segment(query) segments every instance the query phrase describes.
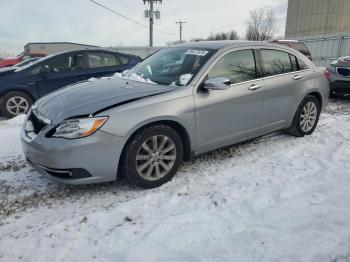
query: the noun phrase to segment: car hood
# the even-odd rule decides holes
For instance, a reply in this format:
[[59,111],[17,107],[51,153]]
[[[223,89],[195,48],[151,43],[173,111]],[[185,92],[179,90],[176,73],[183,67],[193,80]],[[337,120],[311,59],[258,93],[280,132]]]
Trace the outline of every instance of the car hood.
[[57,124],[68,118],[79,116],[84,116],[98,112],[103,111],[103,110],[142,98],[168,92],[174,90],[179,87],[173,86],[167,86],[133,81],[121,78],[111,77],[112,78],[99,79],[77,83],[44,96],[35,103],[34,108],[44,116],[51,120],[53,124]]
[[13,67],[6,67],[4,68],[0,68],[0,76],[8,75],[8,74],[12,73],[17,69],[19,68]]

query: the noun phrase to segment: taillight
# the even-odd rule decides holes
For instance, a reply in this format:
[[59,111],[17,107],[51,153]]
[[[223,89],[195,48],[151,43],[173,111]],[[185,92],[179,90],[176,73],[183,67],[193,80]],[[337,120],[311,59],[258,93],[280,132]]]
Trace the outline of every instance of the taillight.
[[324,75],[327,80],[330,81],[330,73],[327,69],[324,71]]

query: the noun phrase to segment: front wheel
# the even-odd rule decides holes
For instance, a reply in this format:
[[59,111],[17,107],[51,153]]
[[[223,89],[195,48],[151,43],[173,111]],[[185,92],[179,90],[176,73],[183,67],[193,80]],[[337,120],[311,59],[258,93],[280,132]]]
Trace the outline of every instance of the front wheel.
[[181,138],[177,132],[170,127],[165,125],[155,125],[144,129],[137,133],[126,146],[121,163],[121,170],[125,178],[133,185],[143,188],[155,188],[171,180],[176,173],[180,166],[183,158],[183,146]]
[[310,96],[306,96],[299,106],[295,114],[292,126],[289,131],[293,135],[298,137],[302,137],[306,135],[309,135],[313,133],[317,125],[319,118],[321,110],[321,106],[319,100],[314,96],[308,95]]

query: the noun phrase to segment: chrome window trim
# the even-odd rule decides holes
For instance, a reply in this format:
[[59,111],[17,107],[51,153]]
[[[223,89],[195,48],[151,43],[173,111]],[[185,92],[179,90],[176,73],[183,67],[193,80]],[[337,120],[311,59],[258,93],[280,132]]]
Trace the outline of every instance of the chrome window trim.
[[[242,47],[227,48],[223,50],[218,50],[217,53],[212,56],[207,62],[207,63],[194,78],[189,86],[194,86],[193,92],[196,93],[200,85],[203,81],[210,71],[221,58],[227,54],[233,52],[244,50],[256,50],[267,49],[279,51],[294,55],[299,59],[299,57],[294,54],[283,49],[262,46],[240,46]],[[231,84],[230,87],[242,84],[250,83],[251,82],[267,80],[273,78],[301,73],[309,72],[310,71],[314,71],[310,68],[306,69],[270,76],[257,78],[255,79],[243,82]]]
[[[227,49],[221,50],[219,49],[216,54],[215,54],[208,60],[206,64],[192,81],[195,88],[194,87],[194,92],[197,92],[198,89],[200,84],[202,83],[204,79],[216,64],[222,58],[226,55],[232,52],[242,51],[247,50],[252,50],[256,49],[256,46],[247,46],[241,47],[243,46],[239,47],[231,47]],[[247,81],[244,82],[249,82],[254,81],[260,80],[261,78],[251,80]],[[241,82],[239,83],[231,84],[234,85],[245,83]]]
[[293,75],[298,73],[302,73],[307,72],[312,70],[310,69],[305,69],[307,70],[302,70],[290,72],[281,74],[273,75],[274,76],[269,76],[261,78],[261,79],[265,80],[273,78],[282,76]]

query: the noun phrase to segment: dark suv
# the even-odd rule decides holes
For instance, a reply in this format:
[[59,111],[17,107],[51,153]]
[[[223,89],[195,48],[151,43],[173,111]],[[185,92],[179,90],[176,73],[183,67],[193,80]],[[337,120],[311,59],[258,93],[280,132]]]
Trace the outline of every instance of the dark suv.
[[3,115],[7,117],[12,117],[21,114],[26,113],[34,101],[43,96],[51,92],[68,85],[94,77],[99,77],[106,76],[132,68],[142,60],[138,57],[100,49],[92,50],[86,50],[67,52],[57,54],[45,57],[20,68],[8,68],[0,70],[0,110]]
[[312,61],[312,57],[310,52],[308,48],[305,43],[301,42],[297,40],[274,40],[270,42],[272,43],[281,44],[281,45],[285,45],[298,51],[307,57]]

